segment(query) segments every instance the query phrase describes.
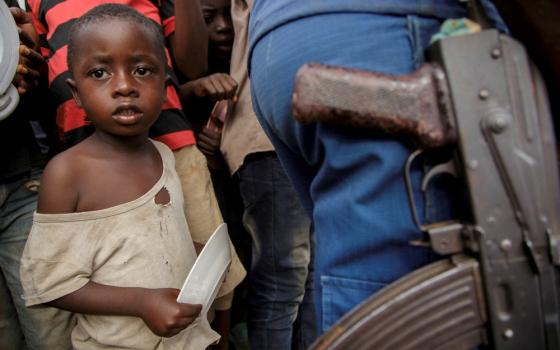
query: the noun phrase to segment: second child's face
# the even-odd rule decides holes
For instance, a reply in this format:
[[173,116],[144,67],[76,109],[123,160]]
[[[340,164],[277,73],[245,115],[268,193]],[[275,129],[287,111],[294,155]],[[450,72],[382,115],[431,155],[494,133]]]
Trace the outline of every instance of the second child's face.
[[207,26],[209,38],[209,47],[210,55],[217,58],[230,60],[231,52],[233,43],[234,35],[233,27],[231,17],[231,9],[230,0],[201,0],[201,6],[205,21]]
[[110,19],[80,30],[78,34],[73,67],[73,80],[69,80],[75,98],[79,106],[85,109],[88,119],[96,126],[96,131],[120,137],[147,135],[149,128],[159,116],[165,97],[166,80],[165,63],[159,53],[156,41],[147,30],[137,23],[115,19]]

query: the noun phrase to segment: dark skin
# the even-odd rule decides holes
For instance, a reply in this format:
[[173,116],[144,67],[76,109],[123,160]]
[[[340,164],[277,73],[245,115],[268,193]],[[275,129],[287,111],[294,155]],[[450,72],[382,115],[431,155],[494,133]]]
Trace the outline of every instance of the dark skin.
[[27,13],[16,7],[11,7],[10,11],[16,23],[20,40],[19,53],[20,55],[18,65],[16,70],[16,74],[13,79],[13,84],[17,89],[19,94],[24,94],[38,87],[41,81],[41,77],[46,77],[46,64],[39,52],[38,37],[32,25],[31,19]]
[[[55,214],[99,210],[128,202],[140,197],[152,187],[162,175],[163,167],[161,157],[148,137],[148,130],[158,117],[166,95],[165,90],[167,78],[161,49],[150,32],[139,24],[117,19],[107,19],[100,23],[86,27],[77,34],[76,57],[73,68],[73,79],[67,80],[77,104],[85,109],[88,117],[96,127],[94,134],[82,142],[53,158],[44,171],[37,209],[40,213]],[[53,301],[49,305],[77,313],[111,315],[139,316],[156,335],[168,337],[175,335],[192,323],[201,311],[201,305],[181,304],[175,301],[180,290],[172,288],[153,289],[117,287],[90,282],[80,289]],[[163,190],[156,197],[156,203],[166,203],[170,200],[168,192]],[[144,35],[147,40],[138,40],[138,35]]]
[[[181,87],[181,96],[184,104],[188,104],[192,98],[205,98],[215,102],[226,99],[236,100],[236,94],[238,85],[232,77],[225,73],[229,71],[229,64],[234,37],[233,27],[231,17],[231,6],[229,0],[200,0],[200,4],[208,32],[208,51],[209,69],[212,74],[185,84]],[[220,153],[221,133],[222,122],[214,119],[212,122],[219,128],[204,127],[198,136],[197,146],[206,157],[210,168],[217,169],[223,167],[223,160]]]
[[170,45],[170,50],[178,69],[189,79],[195,79],[200,77],[207,71],[208,63],[207,57],[208,43],[207,39],[208,35],[201,12],[199,0],[178,0],[174,2],[175,22],[175,32],[169,37]]

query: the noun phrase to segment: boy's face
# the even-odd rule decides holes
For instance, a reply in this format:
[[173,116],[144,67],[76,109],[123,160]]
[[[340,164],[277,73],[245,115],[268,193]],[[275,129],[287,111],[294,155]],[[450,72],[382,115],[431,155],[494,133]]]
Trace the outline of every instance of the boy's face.
[[165,64],[152,33],[138,23],[116,19],[108,19],[84,28],[77,33],[73,69],[73,79],[67,79],[78,105],[85,109],[88,119],[92,121],[98,132],[121,136],[133,136],[146,134],[159,115],[166,96],[166,79]]
[[209,38],[209,52],[212,57],[229,60],[230,59],[234,36],[233,25],[232,26],[230,0],[201,0],[201,6],[205,21],[207,26]]

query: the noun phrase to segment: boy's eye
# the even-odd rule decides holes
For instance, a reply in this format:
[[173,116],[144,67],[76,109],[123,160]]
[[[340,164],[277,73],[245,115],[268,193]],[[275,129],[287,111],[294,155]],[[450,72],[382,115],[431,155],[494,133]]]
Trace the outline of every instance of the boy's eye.
[[150,74],[151,70],[149,68],[143,67],[137,67],[135,73],[139,76],[145,76],[149,74]]
[[205,21],[205,22],[208,26],[213,20],[216,14],[216,10],[208,8],[209,9],[203,9],[203,17]]
[[101,69],[95,69],[90,72],[89,75],[96,79],[100,79],[105,78],[108,73],[105,71]]
[[214,16],[212,15],[204,15],[204,19],[206,24],[209,25],[212,21]]

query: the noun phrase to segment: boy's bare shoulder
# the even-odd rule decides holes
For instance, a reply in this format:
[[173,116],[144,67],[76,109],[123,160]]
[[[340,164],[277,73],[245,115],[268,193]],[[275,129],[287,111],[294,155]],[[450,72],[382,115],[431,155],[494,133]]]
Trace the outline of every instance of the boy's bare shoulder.
[[57,155],[51,159],[45,168],[42,176],[37,209],[39,213],[51,214],[68,213],[74,212],[79,198],[79,186],[81,174],[83,169],[84,161],[79,145],[77,145]]

